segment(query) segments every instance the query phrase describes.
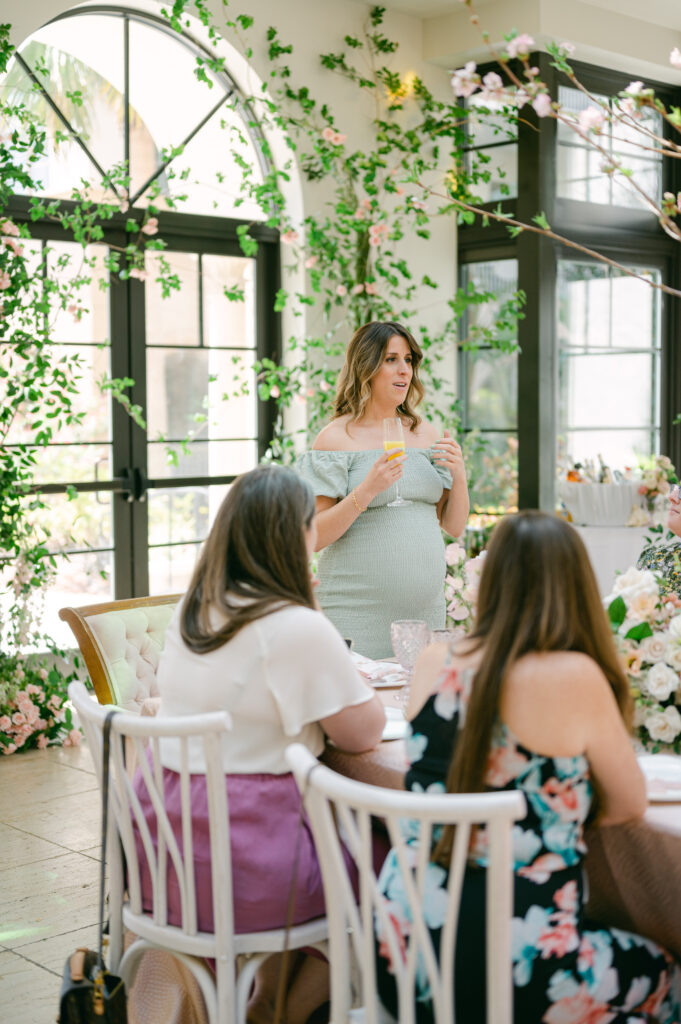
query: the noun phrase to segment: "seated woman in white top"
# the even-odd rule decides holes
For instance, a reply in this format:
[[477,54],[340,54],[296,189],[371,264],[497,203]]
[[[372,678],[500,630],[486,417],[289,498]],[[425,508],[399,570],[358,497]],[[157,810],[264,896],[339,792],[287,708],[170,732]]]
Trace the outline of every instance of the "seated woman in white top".
[[[226,710],[234,726],[222,742],[229,803],[235,923],[237,933],[285,926],[300,816],[300,796],[283,757],[288,743],[301,742],[319,756],[327,737],[344,750],[360,752],[379,742],[385,719],[382,703],[357,673],[343,639],[315,605],[308,562],[316,542],[315,503],[311,488],[294,472],[279,466],[262,466],[239,478],[230,489],[203,549],[188,591],[170,623],[158,672],[162,714],[177,715]],[[206,826],[205,766],[197,749],[190,752],[199,928],[212,928],[210,874],[202,868],[211,860]],[[304,1021],[328,996],[327,963],[309,956],[300,956],[289,990],[286,1011],[287,1024]],[[305,826],[298,856],[296,898],[293,924],[324,915],[322,882],[311,834]],[[267,1021],[272,1014],[280,960],[274,956],[261,968],[249,1006],[248,1021]],[[181,807],[178,780],[179,752],[168,743],[163,748],[167,805]],[[168,895],[170,908],[180,904],[170,878]]]

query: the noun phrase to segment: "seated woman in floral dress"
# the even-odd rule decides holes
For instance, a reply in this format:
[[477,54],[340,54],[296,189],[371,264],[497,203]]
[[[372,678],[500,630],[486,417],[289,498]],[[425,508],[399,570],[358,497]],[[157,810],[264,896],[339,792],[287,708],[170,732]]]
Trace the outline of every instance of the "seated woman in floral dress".
[[[677,1024],[681,1019],[678,1002],[679,970],[665,951],[639,936],[595,925],[585,917],[582,872],[584,822],[593,815],[610,824],[640,817],[646,808],[645,785],[628,734],[633,707],[588,559],[578,533],[560,519],[534,511],[503,518],[492,538],[480,582],[477,622],[472,635],[451,648],[439,643],[426,649],[417,663],[408,712],[413,724],[406,787],[418,791],[473,792],[520,789],[527,798],[527,815],[513,830],[514,884],[512,947],[515,1021],[519,1024]],[[455,968],[457,1020],[472,1024],[485,1022],[484,921],[486,846],[484,830],[477,830],[465,876]],[[438,949],[452,835],[446,829],[433,848],[426,890],[434,946]],[[399,869],[391,852],[380,875],[380,887],[392,904],[392,915],[409,943],[409,923]],[[379,954],[379,993],[388,1010],[395,1011],[395,985],[390,963]],[[422,1024],[433,1020],[428,989],[417,985],[417,1021]]]
[[657,543],[650,545],[644,549],[637,563],[637,568],[650,570],[660,579],[660,588],[662,593],[675,593],[681,598],[681,495],[679,485],[674,485],[669,494],[670,506],[667,521],[667,527],[675,536],[671,541],[663,543]]

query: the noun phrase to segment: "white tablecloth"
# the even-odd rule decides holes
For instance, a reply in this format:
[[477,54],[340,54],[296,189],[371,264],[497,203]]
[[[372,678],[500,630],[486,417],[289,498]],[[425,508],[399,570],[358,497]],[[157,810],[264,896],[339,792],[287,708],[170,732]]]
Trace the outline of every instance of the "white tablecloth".
[[601,595],[605,596],[610,593],[617,572],[623,572],[631,566],[635,564],[644,546],[647,534],[647,527],[616,527],[582,526],[574,525],[585,545],[594,570]]

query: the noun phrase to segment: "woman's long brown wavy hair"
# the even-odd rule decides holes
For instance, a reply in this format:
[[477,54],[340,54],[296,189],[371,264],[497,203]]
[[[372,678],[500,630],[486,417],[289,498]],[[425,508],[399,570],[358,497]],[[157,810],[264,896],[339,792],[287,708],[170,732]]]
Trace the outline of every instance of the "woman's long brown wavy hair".
[[[632,699],[588,556],[578,533],[560,518],[537,511],[526,511],[504,517],[494,530],[481,574],[475,627],[469,638],[475,649],[482,649],[482,659],[474,678],[464,725],[458,737],[445,785],[449,793],[483,792],[487,762],[504,679],[515,662],[529,652],[576,651],[589,655],[603,671],[611,686],[626,725],[630,728],[633,715]],[[453,833],[451,827],[444,832],[433,853],[433,859],[448,867]]]
[[410,430],[414,430],[421,421],[415,410],[423,398],[424,390],[418,376],[418,369],[423,357],[422,351],[411,333],[399,323],[375,321],[365,324],[356,330],[346,350],[345,362],[338,377],[334,411],[334,418],[347,414],[355,421],[361,418],[371,394],[371,381],[382,365],[389,340],[396,335],[402,337],[407,343],[411,352],[413,376],[404,401],[396,410],[410,422]]
[[181,616],[181,635],[186,645],[195,653],[206,653],[221,647],[246,625],[288,604],[315,608],[303,530],[310,528],[315,512],[314,494],[308,484],[292,470],[278,466],[261,466],[236,479],[222,504],[201,553],[183,604]]

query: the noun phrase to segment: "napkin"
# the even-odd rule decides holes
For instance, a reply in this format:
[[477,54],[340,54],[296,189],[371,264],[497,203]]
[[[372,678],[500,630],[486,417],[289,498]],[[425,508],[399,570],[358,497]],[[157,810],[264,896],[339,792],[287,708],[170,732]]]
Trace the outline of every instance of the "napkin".
[[384,661],[375,661],[352,651],[351,656],[360,675],[374,687],[398,687],[404,685],[408,680],[408,672],[396,663]]

